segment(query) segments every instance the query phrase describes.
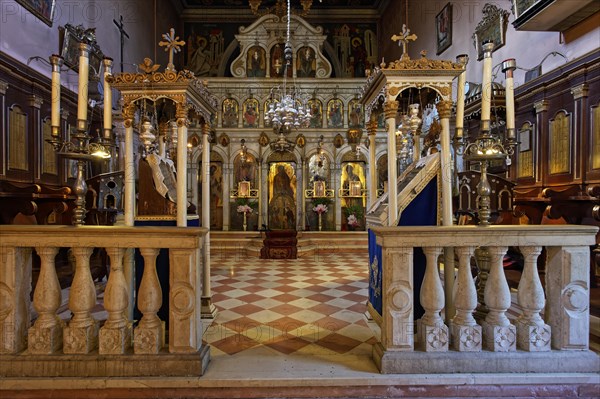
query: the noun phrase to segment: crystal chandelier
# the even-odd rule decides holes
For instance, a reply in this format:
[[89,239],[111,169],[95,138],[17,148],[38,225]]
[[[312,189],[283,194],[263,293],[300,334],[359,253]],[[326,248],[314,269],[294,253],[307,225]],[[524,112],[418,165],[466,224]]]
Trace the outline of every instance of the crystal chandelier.
[[291,46],[290,37],[290,25],[291,15],[290,0],[287,0],[287,19],[286,40],[284,54],[285,64],[283,74],[283,85],[272,88],[270,97],[273,101],[265,116],[265,122],[271,124],[275,132],[279,133],[280,136],[278,140],[281,141],[283,135],[287,134],[293,129],[297,129],[301,127],[308,127],[311,116],[310,109],[308,106],[308,95],[301,93],[295,85],[289,90],[287,86],[287,81],[288,71],[291,67],[292,55],[293,51]]

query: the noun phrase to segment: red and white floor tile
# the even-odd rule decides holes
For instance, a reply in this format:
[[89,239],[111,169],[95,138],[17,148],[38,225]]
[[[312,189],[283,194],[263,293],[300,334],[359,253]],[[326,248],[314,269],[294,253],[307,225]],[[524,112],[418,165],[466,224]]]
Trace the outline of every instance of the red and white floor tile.
[[204,333],[204,342],[211,346],[211,356],[230,356],[253,349],[265,349],[273,354],[336,355],[369,355],[376,340],[365,318],[368,283],[368,257],[362,254],[331,254],[291,260],[264,260],[236,255],[217,256],[211,259],[212,300],[220,312]]

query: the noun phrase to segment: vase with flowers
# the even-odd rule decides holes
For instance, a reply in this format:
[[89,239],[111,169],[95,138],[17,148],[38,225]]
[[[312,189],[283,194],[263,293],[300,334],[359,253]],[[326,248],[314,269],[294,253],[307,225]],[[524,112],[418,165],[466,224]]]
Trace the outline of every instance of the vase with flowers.
[[345,210],[347,225],[349,231],[353,231],[360,227],[360,222],[363,216],[363,208],[356,205],[346,206]]
[[323,204],[317,204],[313,209],[313,211],[317,213],[318,217],[318,228],[320,232],[322,229],[322,214],[326,213],[328,210],[327,205]]
[[243,230],[246,231],[247,229],[247,221],[248,215],[253,213],[254,210],[250,203],[246,200],[239,200],[237,204],[237,212],[243,214]]

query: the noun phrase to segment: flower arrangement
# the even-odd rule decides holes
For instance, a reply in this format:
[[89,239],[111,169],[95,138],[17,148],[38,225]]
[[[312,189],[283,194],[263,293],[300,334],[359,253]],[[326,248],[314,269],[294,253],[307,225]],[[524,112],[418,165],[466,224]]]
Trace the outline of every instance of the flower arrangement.
[[322,204],[317,204],[314,208],[313,206],[313,211],[320,215],[327,212],[328,210],[327,205],[320,203]]
[[240,213],[251,214],[253,211],[252,207],[246,204],[242,205],[238,205],[237,208],[237,212]]
[[348,226],[357,227],[359,224],[359,222],[357,218],[354,214],[350,214],[347,218],[347,222]]

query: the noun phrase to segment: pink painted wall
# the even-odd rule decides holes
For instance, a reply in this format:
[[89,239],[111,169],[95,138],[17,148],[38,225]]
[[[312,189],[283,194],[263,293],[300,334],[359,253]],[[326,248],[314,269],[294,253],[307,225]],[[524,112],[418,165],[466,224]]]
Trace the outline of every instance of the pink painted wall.
[[[435,17],[448,2],[447,0],[421,0],[419,1],[409,1],[409,11],[408,24],[411,32],[417,34],[418,40],[409,46],[410,58],[419,58],[421,49],[427,50],[427,58],[438,59],[455,60],[456,56],[463,53],[468,54],[470,59],[467,69],[467,81],[480,83],[482,79],[482,62],[478,60],[472,37],[476,26],[481,21],[483,6],[489,1],[452,1],[453,7],[453,36],[452,45],[437,57],[436,52]],[[491,2],[498,7],[509,11],[509,21],[506,36],[506,44],[493,53],[494,66],[508,58],[515,58],[519,67],[530,68],[540,63],[544,56],[552,51],[559,51],[570,61],[600,47],[600,26],[596,25],[568,43],[564,43],[559,32],[540,32],[516,31],[512,25],[515,17],[510,10],[511,2],[507,0]],[[385,30],[382,35],[384,43],[394,33],[400,33],[404,16],[404,9],[401,17],[385,24]],[[542,66],[542,72],[546,73],[568,62],[560,56],[550,56]],[[389,48],[384,46],[386,61],[397,60],[402,52],[398,47]],[[404,8],[404,1],[396,0],[390,2],[390,14],[398,15],[397,8]],[[525,71],[516,70],[515,75],[515,86],[524,83]],[[505,74],[499,73],[495,80],[502,83]]]
[[[124,61],[124,71],[135,71],[134,63],[140,63],[144,57],[148,57],[165,66],[167,62],[167,54],[158,45],[162,33],[167,32],[170,27],[178,28],[178,18],[170,2],[163,0],[91,0],[87,1],[57,0],[52,28],[46,25],[14,0],[0,1],[0,50],[21,62],[26,63],[30,57],[39,56],[46,59],[53,53],[59,53],[59,36],[58,27],[69,23],[73,25],[81,24],[87,28],[95,27],[97,41],[104,54],[114,59],[114,71],[120,72],[120,39],[119,32],[112,20],[123,16],[125,29],[131,38],[125,40]],[[77,83],[77,72],[70,71],[62,75],[63,85],[75,91]],[[38,61],[31,61],[30,66],[50,77],[50,67]],[[157,11],[155,20],[155,6]]]

